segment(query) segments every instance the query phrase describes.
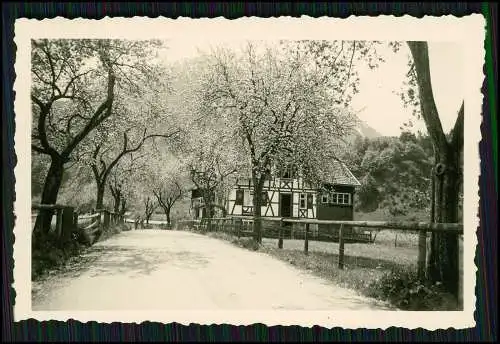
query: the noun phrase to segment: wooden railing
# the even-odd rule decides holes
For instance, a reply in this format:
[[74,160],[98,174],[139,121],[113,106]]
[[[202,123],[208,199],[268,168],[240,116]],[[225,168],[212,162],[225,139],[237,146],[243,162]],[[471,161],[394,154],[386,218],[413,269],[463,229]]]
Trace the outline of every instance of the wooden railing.
[[62,205],[33,204],[31,208],[39,213],[37,214],[32,214],[32,230],[34,230],[35,222],[37,216],[51,216],[50,227],[45,231],[53,233],[60,241],[67,241],[71,240],[73,234],[78,235],[81,241],[88,245],[92,245],[97,241],[104,230],[110,227],[124,222],[122,216],[118,213],[113,212],[106,209],[98,210],[91,214],[86,214],[80,215],[75,211],[73,207]]
[[[361,227],[374,230],[389,229],[418,233],[418,250],[417,265],[419,276],[423,277],[425,272],[427,232],[444,232],[454,234],[458,236],[463,234],[463,225],[456,223],[403,222],[385,221],[344,221],[286,218],[270,218],[262,217],[262,237],[273,238],[278,238],[278,248],[283,249],[283,240],[287,237],[291,239],[304,239],[304,254],[308,254],[310,240],[321,240],[325,238],[317,233],[311,235],[311,225],[324,225],[323,231],[330,232],[329,239],[337,239],[339,244],[338,261],[338,269],[344,269],[345,242],[363,241],[358,239],[368,236],[372,240],[371,234],[357,232]],[[232,217],[205,219],[199,220],[192,225],[195,230],[208,231],[222,231],[240,237],[254,235],[253,228],[254,217],[246,216],[230,216]],[[301,235],[299,229],[294,228],[293,224],[302,225],[303,230]]]

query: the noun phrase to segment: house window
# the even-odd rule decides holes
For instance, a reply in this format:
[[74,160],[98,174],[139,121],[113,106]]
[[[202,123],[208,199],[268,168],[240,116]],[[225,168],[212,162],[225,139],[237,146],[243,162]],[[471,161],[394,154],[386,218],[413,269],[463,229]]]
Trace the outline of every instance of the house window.
[[350,200],[350,196],[352,196],[348,193],[346,193],[342,194],[343,197],[342,204],[346,204],[347,205],[351,204]]
[[313,196],[312,194],[308,194],[307,197],[307,207],[308,209],[312,209],[313,207]]
[[329,195],[327,194],[323,194],[322,197],[322,203],[325,204],[329,203]]
[[289,165],[284,167],[281,170],[280,177],[284,179],[292,179],[293,177],[293,170],[292,166]]
[[330,203],[332,204],[347,205],[351,204],[350,199],[350,194],[348,193],[332,193],[331,196]]
[[306,203],[307,195],[305,193],[301,193],[300,196],[300,209],[306,209],[307,204]]
[[243,205],[244,195],[244,191],[240,189],[236,190],[236,196],[235,205]]

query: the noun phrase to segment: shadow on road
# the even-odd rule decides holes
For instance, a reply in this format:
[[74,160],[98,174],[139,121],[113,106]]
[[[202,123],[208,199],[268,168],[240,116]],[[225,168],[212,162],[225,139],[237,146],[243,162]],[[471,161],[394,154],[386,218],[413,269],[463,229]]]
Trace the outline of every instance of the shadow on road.
[[192,252],[183,251],[177,252],[168,251],[155,248],[146,248],[124,247],[109,245],[93,246],[89,251],[82,255],[74,258],[69,261],[64,268],[52,274],[52,278],[56,276],[73,279],[78,277],[84,273],[89,273],[91,277],[101,276],[124,275],[134,276],[149,275],[165,264],[186,269],[199,269],[205,267],[209,262],[202,256]]
[[191,252],[177,252],[165,251],[157,249],[133,248],[128,248],[112,246],[100,246],[93,254],[99,256],[89,268],[91,272],[91,276],[124,274],[137,276],[142,275],[148,275],[155,271],[164,264],[185,268],[198,269],[207,265],[208,261],[201,256]]

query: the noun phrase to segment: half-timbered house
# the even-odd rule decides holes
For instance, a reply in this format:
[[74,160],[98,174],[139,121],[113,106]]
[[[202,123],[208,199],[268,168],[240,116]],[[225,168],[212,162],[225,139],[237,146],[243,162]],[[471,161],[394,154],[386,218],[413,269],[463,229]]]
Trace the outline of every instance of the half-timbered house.
[[[335,174],[331,180],[325,180],[320,187],[310,185],[299,175],[290,168],[283,169],[278,173],[268,178],[264,183],[262,198],[261,216],[268,217],[302,218],[326,220],[354,220],[354,200],[355,188],[361,184],[341,161],[332,162]],[[253,216],[253,187],[251,178],[237,180],[234,188],[230,191],[228,205],[228,215]]]

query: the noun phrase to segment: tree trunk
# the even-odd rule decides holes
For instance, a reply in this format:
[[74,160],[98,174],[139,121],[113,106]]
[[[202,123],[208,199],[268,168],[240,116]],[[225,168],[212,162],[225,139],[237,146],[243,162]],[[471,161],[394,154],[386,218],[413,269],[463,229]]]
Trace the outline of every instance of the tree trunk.
[[168,207],[165,212],[165,214],[167,219],[167,223],[170,227],[171,223],[170,212],[170,207]]
[[96,206],[96,210],[100,210],[103,209],[103,201],[105,189],[105,182],[103,181],[99,183],[97,183],[97,195]]
[[119,212],[120,216],[122,216],[123,217],[126,211],[126,203],[127,203],[126,199],[122,198],[121,201],[121,207]]
[[[61,158],[52,156],[51,164],[44,182],[41,200],[41,204],[56,204],[64,172],[64,162]],[[40,210],[35,223],[35,234],[45,234],[50,231],[52,216],[54,212],[53,210]]]
[[120,212],[121,196],[119,192],[115,192],[114,196],[113,194],[114,202],[114,206],[113,208],[115,213],[119,213]]
[[162,208],[166,217],[167,221],[168,226],[169,225],[171,224],[171,220],[170,215],[171,207],[167,206],[162,206]]
[[[453,294],[458,296],[459,274],[459,240],[458,235],[447,233],[432,233],[431,238],[429,258],[427,269],[428,278],[434,282],[442,282],[445,288]],[[435,201],[434,212],[434,222],[449,223],[453,223],[458,222],[460,176],[458,172],[458,160],[455,154],[448,154],[442,159],[446,162],[437,163],[434,184]]]
[[254,173],[252,177],[253,183],[253,192],[254,190],[253,199],[253,205],[254,227],[254,241],[258,243],[262,243],[262,223],[261,214],[262,196],[264,177],[262,176],[258,176]]
[[[463,129],[464,107],[463,102],[459,111],[456,123],[451,133],[451,143],[446,137],[443,131],[433,95],[430,72],[427,42],[407,42],[411,52],[414,62],[419,93],[421,112],[433,144],[436,163],[433,183],[434,187],[433,192],[434,206],[431,210],[433,221],[438,222],[456,223],[458,219],[459,190],[460,176],[460,154],[463,148]],[[458,297],[459,273],[459,246],[457,234],[441,233],[432,233],[431,238],[429,257],[427,268],[427,278],[432,282],[441,282],[448,291]]]

